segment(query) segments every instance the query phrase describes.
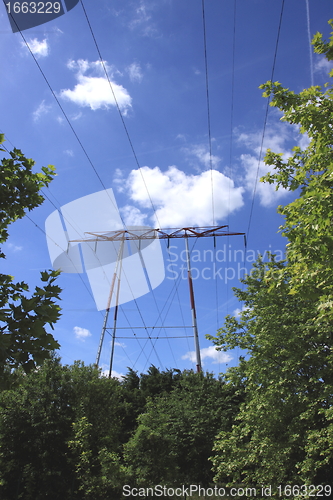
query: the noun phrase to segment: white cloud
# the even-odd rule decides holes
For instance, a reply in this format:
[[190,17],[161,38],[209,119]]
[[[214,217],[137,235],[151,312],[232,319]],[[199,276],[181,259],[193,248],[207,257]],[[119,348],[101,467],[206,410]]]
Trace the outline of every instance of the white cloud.
[[[256,183],[256,193],[259,197],[261,205],[266,207],[273,206],[282,198],[286,197],[291,192],[283,188],[276,190],[275,185],[266,183],[261,183],[260,178],[269,172],[275,170],[271,167],[266,165],[261,161],[258,168],[258,160],[260,152],[262,139],[262,133],[241,133],[238,137],[238,141],[249,149],[252,153],[245,153],[240,156],[240,160],[245,173],[243,181],[246,188],[251,195],[252,195]],[[289,125],[285,123],[279,123],[266,129],[262,150],[262,158],[264,158],[267,148],[277,153],[282,153],[284,161],[291,157],[291,147],[297,144],[301,147],[306,147],[308,143],[308,137],[305,135],[299,135],[298,127]]]
[[326,57],[324,56],[319,56],[314,68],[316,72],[322,72],[328,74],[332,69],[333,71],[333,61],[328,61]]
[[206,146],[199,145],[195,145],[190,148],[183,148],[183,151],[189,155],[190,156],[194,156],[198,161],[199,159],[200,164],[204,165],[206,169],[214,168],[218,168],[218,166],[221,161],[221,160],[218,156],[212,155],[211,155]]
[[72,115],[71,116],[71,120],[74,121],[78,120],[79,119],[83,116],[83,114],[81,111]]
[[74,156],[74,152],[71,150],[65,150],[64,153],[69,156],[72,157]]
[[121,381],[124,377],[124,374],[118,372],[114,370],[112,370],[111,375],[114,378],[116,378]]
[[258,164],[258,158],[255,157],[249,154],[243,154],[241,157],[241,161],[246,173],[245,174],[245,180],[246,188],[252,196],[256,184],[256,193],[259,197],[261,206],[268,207],[276,205],[277,201],[288,195],[289,191],[283,188],[280,188],[276,191],[275,185],[266,183],[261,183],[260,178],[266,174],[270,169],[262,162],[260,162],[258,176],[257,178]]
[[242,312],[247,310],[250,308],[248,307],[243,305],[242,308],[236,308],[233,312],[233,316],[234,316],[238,319],[239,319]]
[[44,99],[33,113],[33,120],[36,122],[44,115],[48,113],[50,111],[51,107],[50,105],[45,104],[45,103]]
[[88,329],[83,328],[76,326],[73,328],[76,339],[77,339],[84,342],[86,339],[92,335]]
[[[61,90],[60,97],[69,100],[82,107],[89,107],[93,110],[101,109],[108,109],[112,106],[116,106],[116,102],[113,95],[109,82],[105,76],[101,61],[89,62],[85,60],[77,60],[68,62],[68,68],[72,70],[76,70],[76,78],[78,82],[75,86],[73,90],[69,89]],[[112,88],[118,104],[121,110],[126,113],[131,104],[132,99],[125,88],[114,81],[114,72],[104,61],[109,75]]]
[[14,252],[22,251],[23,249],[23,247],[22,246],[18,246],[11,243],[7,243],[8,249]]
[[[112,378],[116,378],[121,381],[124,377],[124,374],[118,372],[114,370],[111,371],[111,376]],[[109,369],[104,369],[106,370],[102,370],[101,375],[105,377],[109,377]]]
[[143,213],[136,207],[130,205],[126,205],[120,209],[120,211],[126,226],[140,226],[145,224],[145,220],[147,217],[147,215]]
[[150,168],[146,166],[138,170],[132,170],[124,184],[132,201],[137,202],[142,209],[152,209],[151,200],[156,208],[157,220],[151,219],[161,227],[182,227],[189,225],[205,226],[212,224],[212,180],[213,182],[215,220],[222,219],[243,205],[243,199],[242,194],[244,190],[242,187],[235,187],[234,182],[223,174],[215,170],[208,170],[196,175],[187,174],[174,166],[170,166],[164,173],[158,167]]
[[131,65],[126,68],[127,71],[129,75],[131,81],[136,82],[141,82],[143,77],[143,76],[140,65],[136,63],[132,63]]
[[[201,360],[202,362],[207,358],[211,358],[213,364],[223,363],[227,363],[232,360],[232,357],[227,353],[217,350],[215,346],[208,346],[210,347],[200,349]],[[196,355],[195,351],[190,351],[181,357],[184,360],[189,359],[191,362],[196,363]]]
[[130,29],[139,29],[143,36],[154,37],[158,36],[158,31],[155,24],[152,20],[152,16],[150,12],[152,12],[157,5],[152,2],[148,2],[141,0],[140,4],[135,9],[135,11],[129,24]]
[[124,343],[115,341],[115,346],[120,346],[118,347],[126,348],[126,344]]
[[[31,51],[37,58],[40,57],[44,57],[48,56],[49,52],[49,46],[47,40],[47,39],[40,41],[36,38],[34,38],[27,42],[28,45]],[[21,47],[26,47],[26,46],[25,42],[21,42]]]

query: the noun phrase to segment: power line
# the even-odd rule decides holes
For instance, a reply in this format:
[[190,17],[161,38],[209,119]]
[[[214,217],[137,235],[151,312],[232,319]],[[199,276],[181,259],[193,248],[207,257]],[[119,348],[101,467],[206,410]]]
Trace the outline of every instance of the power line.
[[[62,249],[59,244],[48,235],[46,233],[43,228],[42,228],[27,215],[26,216],[34,225],[36,227],[46,236],[57,246],[64,252],[66,252],[66,249]],[[88,292],[90,296],[94,302],[94,297],[89,288],[83,279],[80,273],[77,272],[81,281]],[[42,195],[49,201],[56,210],[60,210],[53,202],[46,194],[42,189],[41,191]],[[63,215],[65,221],[66,221],[73,227],[74,227],[68,219]],[[126,313],[122,310],[124,316],[130,325]],[[13,143],[6,136],[6,140],[14,147]],[[68,255],[68,257],[76,270],[76,266],[72,260]],[[7,151],[8,155],[10,152],[7,147],[3,145],[4,149]],[[60,202],[54,197],[56,201],[60,207]],[[127,358],[128,355],[122,346]],[[109,278],[105,275],[105,276],[109,283]],[[141,348],[141,354],[144,350]],[[114,245],[114,242],[111,243]],[[139,342],[139,346],[141,347],[140,344]],[[101,314],[103,316],[102,311]],[[134,369],[134,364],[133,367]]]
[[[86,10],[84,4],[83,0],[81,2],[82,8],[98,54],[102,66],[113,96],[122,124],[136,163],[140,173],[143,182],[150,202],[154,213],[154,216],[158,224],[160,224],[156,209],[153,202],[146,182],[132,141],[127,127],[125,122],[124,117],[116,97],[111,80],[110,80],[108,72],[103,58],[95,35],[90,21]],[[160,312],[157,303],[155,295],[153,290],[151,290],[156,308],[160,316]],[[160,363],[160,360],[153,344],[153,349]],[[169,344],[172,355],[175,361],[175,358],[170,344]]]
[[155,216],[159,226],[160,224],[155,207],[150,194],[144,177],[141,168],[136,152],[127,127],[125,122],[124,117],[117,100],[113,87],[112,83],[109,77],[107,69],[96,39],[94,32],[84,5],[83,0],[81,2],[82,8],[87,22],[97,51],[105,74],[111,90],[117,109],[131,149],[136,163],[141,175],[143,182]]
[[[58,105],[73,133],[82,149],[92,168],[100,182],[104,190],[107,192],[107,190],[91,159],[83,145],[80,139],[67,115],[55,93],[52,88],[46,76],[37,60],[32,51],[27,41],[16,22],[12,15],[11,16],[23,40],[35,62],[45,81],[47,85]],[[138,165],[138,161],[130,138],[120,109],[105,67],[104,62],[102,58],[87,15],[86,16],[87,20],[103,65],[105,71],[119,112],[129,140],[135,157]],[[121,215],[120,215],[124,227],[126,227]],[[151,201],[150,195],[147,188],[147,191]],[[85,14],[86,14],[84,7],[81,1]],[[140,316],[142,316],[140,309],[139,311]],[[155,213],[155,209],[152,203],[152,205]],[[135,302],[137,307],[138,307],[137,301]],[[110,197],[110,199],[113,204],[113,201]],[[142,173],[140,168],[140,173]],[[158,219],[157,214],[156,217]]]
[[[263,129],[257,168],[255,181],[252,199],[251,205],[248,225],[247,232],[247,242],[249,239],[249,235],[252,218],[254,205],[254,201],[257,187],[259,172],[260,165],[262,156],[263,146],[264,141],[267,122],[269,106],[270,99],[268,98],[267,100],[265,114]],[[271,76],[271,82],[273,82],[275,67],[278,48],[282,21],[285,0],[282,0],[282,2],[279,21],[276,41],[274,54],[273,61]]]
[[[237,0],[234,0],[233,19],[233,26],[232,49],[232,66],[231,89],[231,95],[230,118],[230,135],[229,158],[229,177],[230,179],[228,193],[228,226],[230,219],[230,208],[231,188],[231,184],[233,165],[233,138],[234,134],[233,130],[234,116],[234,99],[235,77],[235,57],[236,35],[236,22],[237,4]],[[226,311],[229,315],[229,289],[227,286],[226,293]],[[229,245],[229,236],[226,244]],[[229,260],[229,254],[228,257]]]
[[214,199],[213,176],[212,153],[211,126],[210,105],[209,88],[208,67],[207,48],[206,29],[205,6],[205,0],[202,0],[202,8],[203,30],[204,56],[205,66],[206,95],[207,107],[207,120],[208,128],[209,150],[209,156],[211,179],[211,183],[212,205],[212,218],[213,220],[212,225],[215,226],[215,214]]
[[308,0],[305,0],[306,4],[307,27],[307,29],[309,47],[310,69],[311,82],[311,86],[314,86],[314,80],[313,61],[313,53],[311,39],[310,19],[310,15],[309,2]]

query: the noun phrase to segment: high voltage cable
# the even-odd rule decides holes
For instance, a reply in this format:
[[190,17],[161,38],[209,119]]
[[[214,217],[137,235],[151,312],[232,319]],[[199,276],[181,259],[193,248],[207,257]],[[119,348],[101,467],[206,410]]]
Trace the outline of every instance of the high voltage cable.
[[81,0],[81,5],[92,36],[94,42],[105,74],[111,90],[118,112],[128,140],[136,163],[139,170],[146,190],[157,221],[159,226],[161,227],[157,214],[156,210],[151,197],[139,163],[137,155],[127,127],[121,110],[119,105],[110,79],[103,59],[93,30],[88,16],[84,5],[83,0]]
[[[83,0],[81,1],[82,8],[90,31],[104,71],[112,93],[118,112],[128,140],[136,163],[140,173],[143,182],[150,202],[153,209],[154,215],[159,226],[161,226],[157,213],[146,183],[136,152],[127,127],[121,110],[116,97],[111,80],[110,80],[106,66],[103,58],[95,35],[91,24],[86,10],[84,4]],[[152,292],[154,300],[158,312],[160,313],[156,300],[156,298],[153,289]],[[153,343],[152,343],[155,353],[158,359],[159,359]],[[170,348],[173,358],[175,359],[172,349],[170,344]]]
[[[184,322],[183,312],[181,306],[178,290],[179,284],[175,283],[174,288],[175,288],[175,292],[174,295],[178,295],[177,296],[179,307],[180,313],[182,320],[183,326],[185,326],[185,320]],[[169,257],[170,257],[170,249],[168,246],[167,249]],[[167,315],[171,306],[172,301],[170,301],[170,305],[166,314]],[[189,342],[187,339],[188,349],[190,352],[190,347]],[[173,268],[173,263],[171,260],[171,264]],[[171,290],[169,295],[169,297],[172,292],[172,290]],[[168,300],[169,299],[167,299],[166,304]]]
[[[94,300],[94,297],[89,288],[83,279],[80,273],[76,273],[79,277],[84,286],[93,300]],[[36,227],[46,236],[47,236],[45,231],[34,221],[26,214],[25,217],[27,217],[34,225]],[[129,357],[127,353],[123,347],[122,347],[124,352],[129,360],[131,364],[133,363],[132,362]],[[57,246],[59,246],[53,239],[48,236]],[[72,260],[73,259],[70,259],[72,263],[74,266],[75,268],[75,265]],[[134,369],[134,365],[132,365],[132,368]],[[103,316],[102,312],[100,312],[102,316]],[[125,314],[126,320],[127,318]]]
[[[268,115],[269,106],[270,98],[268,98],[267,101],[264,122],[262,137],[259,155],[255,181],[253,194],[251,206],[250,210],[249,221],[247,231],[247,240],[249,239],[249,235],[252,218],[254,204],[254,200],[257,186],[260,164],[262,156],[263,146],[266,128]],[[273,82],[276,60],[278,47],[280,35],[285,0],[282,0],[277,36],[274,54],[273,61],[271,76],[271,82]]]
[[[49,237],[53,243],[57,246],[65,253],[66,249],[62,249],[59,244],[52,239],[44,230],[26,214],[27,217],[44,235]],[[79,272],[75,273],[78,274],[81,281],[88,292],[93,301],[95,300],[93,295],[91,291],[87,285],[84,281],[80,273]],[[41,191],[42,195],[49,201],[56,210],[60,210],[59,209],[50,199],[42,189]],[[127,317],[126,313],[124,312],[122,307],[120,305],[120,309],[121,309],[124,316],[128,323],[129,324],[130,324]],[[75,229],[74,227],[68,219],[64,216],[63,216],[65,221],[66,221]],[[4,148],[9,154],[10,152],[5,145],[3,145]],[[11,141],[7,138],[8,142],[14,147],[15,147]],[[74,263],[70,257],[68,258],[70,259],[75,269],[76,267]],[[141,354],[143,353],[143,349],[141,347],[139,342],[139,345],[141,349]],[[127,357],[129,356],[126,352],[123,347],[122,347]],[[108,277],[105,275],[106,278],[110,285],[110,283]],[[56,201],[60,204],[58,200],[54,197]],[[126,275],[124,271],[125,279],[126,277],[127,280]],[[131,290],[129,283],[128,283],[130,290]],[[103,313],[101,312],[101,313],[103,317]],[[132,294],[133,296],[133,291]]]
[[[205,66],[206,88],[207,114],[208,133],[209,145],[209,158],[210,166],[211,188],[212,205],[212,209],[213,227],[215,224],[215,217],[214,194],[213,176],[212,153],[211,124],[210,105],[209,85],[208,70],[207,44],[206,29],[205,2],[205,0],[202,0],[202,9],[203,31],[204,53]],[[217,280],[215,280],[215,295],[216,309],[217,329],[219,320],[218,317],[218,291]],[[216,255],[214,251],[214,266],[216,259]],[[216,250],[215,243],[215,237],[214,240],[214,247]]]
[[[162,311],[160,311],[157,303],[154,291],[153,292],[153,288],[151,291],[152,293],[155,305],[156,308],[158,313],[158,317],[156,321],[157,322],[161,316],[163,309],[162,307]],[[176,359],[175,358],[170,342],[168,340],[169,349],[170,347],[171,354],[174,360],[176,367],[177,368],[178,368]],[[140,252],[139,245],[136,247],[138,248],[138,252]],[[153,348],[154,348],[154,344],[152,343],[153,344]],[[166,336],[166,332],[164,332],[165,334]],[[163,327],[162,325],[161,330]],[[163,320],[162,323],[163,325]],[[155,343],[156,345],[156,342]],[[157,356],[157,353],[156,354]]]
[[[69,119],[60,102],[52,88],[45,74],[37,60],[21,30],[19,28],[13,16],[11,16],[23,40],[35,62],[45,81],[47,85],[59,107],[73,133],[90,164],[100,182],[105,191],[106,188],[91,159],[83,145],[70,120]],[[5,3],[5,0],[2,1]]]
[[[83,279],[80,273],[76,273],[79,277],[84,286],[88,292],[88,293],[93,300],[94,300],[94,297],[89,288]],[[47,236],[45,231],[34,221],[26,214],[25,216],[46,236]],[[129,357],[123,346],[121,346],[123,350],[132,365],[132,362]],[[59,246],[53,239],[48,236],[57,246]],[[123,312],[124,315],[127,320],[128,320],[127,315]],[[71,258],[70,259],[71,261],[75,268],[75,265]],[[103,318],[103,314],[101,311],[100,313],[102,316]],[[134,364],[132,367],[134,368]]]
[[[29,46],[27,41],[14,20],[17,27],[23,40],[35,62],[60,109],[78,142],[100,182],[104,190],[106,190],[106,188],[92,161],[82,143],[60,102],[52,88],[46,76],[37,60]],[[102,57],[94,34],[82,1],[81,3],[92,35],[100,57],[101,63],[105,72],[119,113],[127,136],[138,167],[154,212],[155,218],[159,223],[157,214],[140,166],[127,128],[122,114],[115,95],[114,94],[113,88],[110,80]],[[214,212],[213,183],[212,180],[212,166],[211,143],[211,134],[209,129],[210,150],[211,177],[212,191],[213,219],[215,219]],[[207,58],[207,54],[205,53],[206,61],[206,76],[207,88],[208,108],[209,106],[208,83]],[[52,205],[55,206],[53,202],[45,195]],[[141,312],[137,304],[138,311],[141,316]],[[210,115],[209,117],[209,128],[210,130]],[[206,40],[205,42],[205,52],[206,52]],[[209,107],[208,109],[208,116],[209,114]],[[40,227],[40,229],[45,233]],[[123,222],[125,227],[124,220]],[[34,223],[38,227],[38,226]]]
[[206,1],[202,0],[202,8],[203,30],[204,56],[205,66],[206,88],[207,112],[208,131],[209,145],[209,157],[211,176],[211,183],[212,203],[212,207],[213,227],[215,224],[215,215],[214,198],[213,177],[212,154],[211,126],[210,108],[209,87],[208,70],[207,49],[206,30],[205,7],[205,2]]
[[306,4],[307,27],[308,40],[309,46],[310,68],[311,80],[311,86],[314,86],[314,80],[313,61],[313,54],[311,38],[310,20],[310,16],[309,1],[305,0]]
[[[107,191],[107,190],[91,159],[83,145],[80,139],[67,115],[55,93],[52,88],[46,76],[33,53],[27,41],[16,22],[12,15],[11,16],[23,40],[35,62],[43,77],[47,85],[58,105],[73,133],[82,149],[84,153],[100,182],[104,190]],[[138,165],[138,161],[125,123],[111,84],[108,75],[107,76],[116,104],[119,111],[129,140],[136,160]],[[81,0],[82,6],[89,26],[102,62],[103,67],[107,74],[107,72],[103,61],[95,38],[87,15],[83,4]],[[152,204],[156,219],[158,219],[154,206]],[[145,181],[144,181],[150,200],[151,198],[146,185]],[[121,215],[120,216],[124,227],[126,227]],[[143,175],[140,168],[141,177],[143,177]],[[139,313],[142,318],[140,309]],[[5,3],[5,0],[2,1]],[[137,302],[136,305],[138,307]]]
[[[234,111],[234,97],[235,75],[235,56],[236,34],[236,18],[237,4],[237,0],[234,0],[233,21],[233,28],[232,51],[232,67],[231,90],[231,96],[230,119],[230,136],[229,159],[229,172],[230,182],[232,177],[233,157],[233,133]],[[229,181],[228,200],[228,224],[229,226],[230,214],[230,200],[231,194],[230,192],[231,188],[231,184]],[[227,286],[226,295],[226,311],[229,315],[229,289]],[[227,238],[227,244],[229,249],[229,235]]]

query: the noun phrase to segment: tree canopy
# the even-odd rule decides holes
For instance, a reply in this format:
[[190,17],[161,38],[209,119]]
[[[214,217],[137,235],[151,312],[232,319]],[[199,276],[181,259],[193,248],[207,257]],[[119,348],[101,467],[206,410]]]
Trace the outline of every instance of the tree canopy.
[[[281,227],[282,234],[288,238],[286,262],[275,262],[273,255],[269,263],[258,260],[251,275],[244,279],[245,289],[235,289],[235,294],[245,304],[239,318],[228,316],[217,335],[208,337],[221,349],[226,350],[238,346],[247,350],[250,357],[228,373],[230,380],[241,378],[245,385],[245,399],[231,431],[221,431],[214,445],[216,455],[212,458],[216,481],[229,483],[237,482],[247,485],[268,484],[276,487],[280,484],[330,485],[333,472],[333,308],[333,126],[333,88],[327,84],[324,89],[315,86],[296,94],[277,82],[268,82],[261,86],[265,97],[273,97],[270,104],[283,112],[282,120],[299,126],[300,133],[308,135],[308,146],[303,149],[296,147],[285,161],[281,154],[268,150],[265,159],[266,164],[275,168],[261,180],[296,192],[299,196],[286,206],[280,206],[277,211],[284,216],[284,223]],[[318,33],[313,40],[315,51],[325,55],[329,59],[333,59],[333,35],[329,42],[324,42]],[[281,497],[276,488],[273,496]]]
[[[41,286],[37,286],[32,295],[28,296],[29,288],[25,282],[15,282],[12,276],[0,273],[0,381],[4,382],[6,370],[21,366],[27,371],[40,364],[50,353],[60,346],[52,334],[47,332],[45,327],[48,323],[51,329],[60,316],[60,308],[56,302],[62,290],[54,283],[59,272],[50,270],[41,273]],[[5,243],[8,237],[8,226],[25,215],[26,211],[39,206],[45,200],[40,193],[41,188],[48,185],[55,175],[55,170],[53,166],[43,167],[41,172],[33,173],[34,161],[25,157],[21,151],[16,148],[9,153],[10,158],[3,158],[0,165],[0,244]],[[4,135],[0,133],[0,144],[4,143]],[[5,259],[4,253],[0,252],[0,258]]]

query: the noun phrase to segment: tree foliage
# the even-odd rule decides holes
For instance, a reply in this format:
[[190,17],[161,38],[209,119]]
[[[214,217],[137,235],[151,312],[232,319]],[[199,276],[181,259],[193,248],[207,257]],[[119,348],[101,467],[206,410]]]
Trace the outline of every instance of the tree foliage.
[[[285,222],[281,228],[282,234],[288,238],[288,262],[291,269],[290,283],[291,287],[290,292],[316,300],[319,312],[318,321],[326,316],[333,320],[333,284],[332,279],[333,257],[333,216],[332,212],[333,200],[333,125],[333,86],[327,84],[325,92],[320,86],[314,86],[297,94],[278,83],[268,82],[261,86],[265,97],[273,96],[270,104],[283,112],[282,120],[299,126],[301,134],[308,134],[309,146],[303,150],[299,147],[295,147],[291,156],[284,162],[281,154],[268,151],[265,160],[266,164],[274,167],[275,172],[267,175],[262,179],[266,182],[274,183],[277,189],[281,186],[292,191],[299,190],[299,197],[289,204],[277,209],[284,216]],[[328,43],[322,41],[322,37],[318,32],[313,41],[316,52],[325,54],[328,59],[333,59],[333,35]],[[333,19],[330,23],[333,29]]]
[[148,397],[145,411],[139,416],[137,430],[125,446],[125,457],[133,481],[140,486],[150,486],[156,484],[174,485],[193,484],[209,485],[212,481],[211,465],[209,461],[215,436],[220,429],[230,429],[234,416],[238,410],[241,394],[232,386],[227,384],[223,381],[214,379],[211,374],[199,374],[191,372],[183,372],[179,380],[179,384],[169,393],[164,392],[154,398]]
[[[212,480],[211,465],[208,459],[211,454],[215,434],[220,430],[230,428],[242,397],[242,390],[207,375],[169,370],[161,371],[152,366],[146,374],[137,375],[132,369],[122,381],[103,377],[96,367],[77,362],[70,366],[62,366],[57,358],[45,361],[39,369],[26,374],[19,369],[20,385],[0,394],[0,498],[15,500],[19,498],[39,500],[66,498],[89,500],[121,499],[122,485],[128,484],[134,487],[144,484],[150,487],[156,484],[208,483]],[[130,420],[127,416],[138,411],[138,419]],[[174,384],[170,387],[170,377],[173,372]],[[147,387],[153,388],[154,394],[148,394]],[[143,403],[139,410],[138,401]]]
[[[282,120],[300,126],[300,133],[308,135],[309,143],[305,149],[294,148],[290,157],[284,160],[281,154],[267,151],[265,163],[275,168],[261,180],[297,192],[298,198],[277,210],[284,216],[284,223],[281,227],[282,234],[288,238],[287,262],[275,262],[273,256],[268,264],[259,259],[251,273],[243,282],[246,289],[235,289],[235,294],[245,305],[239,318],[228,316],[217,336],[209,338],[220,348],[226,350],[238,346],[247,350],[250,357],[229,373],[230,378],[240,377],[245,383],[245,399],[231,431],[221,431],[215,443],[215,456],[212,460],[215,472],[215,480],[229,483],[238,482],[247,485],[303,484],[308,485],[331,484],[333,469],[333,332],[332,328],[333,282],[333,126],[333,92],[331,86],[310,88],[296,94],[278,83],[268,82],[262,86],[265,97],[272,97],[271,104],[283,112]],[[314,49],[332,59],[333,37],[326,43],[318,33],[314,39]]]
[[[60,314],[60,309],[54,300],[59,298],[60,289],[55,283],[56,278],[59,273],[55,271],[41,272],[41,279],[42,285],[36,287],[32,295],[28,296],[29,288],[27,284],[22,282],[15,283],[12,276],[0,273],[0,378],[3,384],[7,368],[13,368],[21,366],[27,371],[39,364],[48,356],[50,352],[59,347],[52,334],[48,333],[44,326],[48,324],[52,329]],[[5,158],[1,161],[0,170],[0,243],[4,244],[8,237],[8,225],[25,216],[26,210],[31,210],[41,204],[44,199],[40,193],[41,188],[48,185],[55,174],[53,166],[42,167],[42,172],[33,173],[34,161],[26,158],[20,150],[15,149],[9,153],[10,158]],[[4,136],[0,133],[0,144],[4,142]],[[4,254],[0,251],[0,258],[5,258]]]
[[[216,456],[213,460],[216,480],[229,483],[238,482],[245,485],[320,484],[330,481],[333,463],[333,447],[328,438],[332,430],[333,376],[333,334],[327,328],[314,322],[313,317],[316,313],[316,305],[309,300],[301,299],[290,293],[290,276],[288,266],[280,262],[263,263],[259,260],[255,265],[256,272],[245,279],[246,290],[236,289],[235,294],[244,304],[245,308],[240,318],[228,317],[224,327],[220,329],[214,343],[226,350],[239,346],[250,354],[250,358],[229,374],[231,378],[236,374],[244,380],[245,390],[245,401],[241,406],[232,430],[220,433],[215,445]],[[278,273],[279,281],[272,287],[271,276]],[[313,438],[322,436],[320,444]],[[322,447],[324,440],[327,446]]]

